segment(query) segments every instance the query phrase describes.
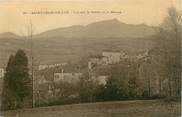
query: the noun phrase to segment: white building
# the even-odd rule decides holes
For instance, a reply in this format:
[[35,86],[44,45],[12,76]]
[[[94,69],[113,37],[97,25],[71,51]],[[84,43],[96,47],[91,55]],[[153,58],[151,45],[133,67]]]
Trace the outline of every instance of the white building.
[[64,66],[68,64],[65,62],[62,63],[59,63],[47,65],[47,64],[40,65],[38,66],[38,70],[43,70],[47,68],[52,68],[60,66]]
[[55,68],[57,66],[64,66],[68,64],[69,63],[64,62],[62,63],[58,63],[54,64]]
[[71,83],[75,83],[79,81],[81,76],[82,76],[82,73],[67,73],[61,72],[63,73],[54,73],[54,82],[59,82],[59,81]]
[[103,76],[98,76],[97,79],[96,79],[98,84],[102,85],[106,85],[108,77],[109,76],[107,76],[101,75]]
[[118,63],[123,59],[126,59],[130,57],[124,52],[123,51],[119,52],[104,51],[103,53],[102,51],[102,56],[91,58],[89,59],[88,66],[89,69],[93,69],[95,65],[96,66],[101,65],[106,65]]
[[104,62],[107,62],[104,64],[112,64],[117,63],[121,61],[121,53],[119,52],[103,52],[102,54]]
[[39,65],[38,68],[38,70],[42,70],[48,68],[50,66],[48,65]]
[[138,59],[140,59],[148,56],[149,55],[148,51],[144,51],[146,52],[140,53],[135,57]]
[[3,78],[5,73],[5,70],[2,68],[0,68],[0,78]]

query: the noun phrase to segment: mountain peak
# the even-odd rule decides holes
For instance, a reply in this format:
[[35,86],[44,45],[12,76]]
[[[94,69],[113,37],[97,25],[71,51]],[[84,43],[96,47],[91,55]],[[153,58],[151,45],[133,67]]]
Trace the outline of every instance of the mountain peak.
[[86,25],[88,26],[101,25],[107,25],[105,24],[110,25],[117,25],[123,23],[121,22],[117,19],[110,19],[112,20],[107,20],[99,21]]
[[153,35],[154,31],[153,32],[153,28],[142,25],[127,24],[122,22],[115,18],[116,19],[105,20],[94,22],[89,24],[85,26],[81,25],[76,25],[68,27],[55,29],[44,32],[38,35],[37,36],[37,37],[42,38],[46,38],[51,37],[51,38],[55,37],[76,38],[100,38],[123,37],[130,37],[135,38],[148,36]]
[[118,19],[114,18],[115,19],[107,20],[113,22],[121,23]]

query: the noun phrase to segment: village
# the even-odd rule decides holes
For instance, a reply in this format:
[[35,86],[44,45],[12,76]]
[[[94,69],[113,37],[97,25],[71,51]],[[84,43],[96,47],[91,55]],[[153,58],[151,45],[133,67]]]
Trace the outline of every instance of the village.
[[[51,64],[42,64],[38,65],[34,71],[34,81],[33,79],[34,90],[33,88],[35,104],[38,106],[48,104],[56,100],[60,99],[60,95],[66,95],[69,101],[69,97],[72,100],[78,101],[77,98],[79,98],[78,85],[80,85],[80,82],[88,78],[94,82],[96,88],[98,86],[103,86],[104,88],[108,81],[111,76],[110,76],[112,69],[109,68],[112,66],[118,66],[123,64],[127,67],[126,70],[119,68],[119,71],[126,71],[128,76],[124,76],[128,79],[122,79],[129,83],[130,77],[134,77],[132,75],[133,64],[137,64],[137,68],[135,68],[136,74],[137,74],[136,79],[137,83],[134,83],[138,86],[131,90],[136,90],[136,95],[140,97],[147,95],[151,97],[159,96],[163,96],[167,95],[167,89],[165,92],[166,84],[167,86],[166,80],[161,81],[158,77],[160,73],[156,70],[152,69],[155,62],[151,50],[146,50],[139,53],[135,55],[129,55],[122,50],[120,51],[104,51],[99,55],[93,55],[89,57],[87,61],[86,66],[83,66],[79,64],[71,64],[65,61],[66,62]],[[5,69],[1,67],[0,72],[0,78],[3,78],[5,74]],[[64,90],[66,90],[69,89],[69,94],[65,94]],[[148,61],[152,61],[154,63],[148,63]],[[118,78],[121,76],[117,76]],[[75,87],[75,91],[73,90]],[[66,103],[68,102],[63,102]]]
[[[87,65],[81,68],[79,66],[81,65],[70,65],[72,64],[66,62],[53,64],[42,64],[38,65],[36,71],[33,72],[35,72],[34,81],[34,94],[35,102],[39,105],[47,103],[50,103],[50,99],[52,101],[57,98],[59,98],[60,94],[61,91],[66,89],[67,88],[63,87],[60,86],[67,83],[68,87],[73,85],[75,86],[79,84],[85,77],[84,75],[87,74],[88,77],[94,82],[98,85],[105,86],[109,77],[109,73],[110,73],[109,69],[106,69],[110,66],[115,66],[121,63],[122,62],[131,61],[136,62],[140,64],[139,68],[139,77],[138,82],[142,82],[141,89],[137,89],[140,91],[138,95],[142,95],[142,91],[149,87],[151,97],[152,95],[154,96],[159,94],[159,82],[157,78],[156,79],[157,76],[152,79],[150,79],[150,84],[147,84],[148,80],[145,75],[144,77],[143,75],[144,73],[143,69],[146,69],[143,61],[148,61],[146,60],[150,57],[148,49],[147,51],[140,52],[139,54],[134,56],[128,55],[123,51],[103,51],[101,55],[91,56],[89,57],[87,61]],[[70,92],[70,93],[68,97],[74,98],[74,99],[78,97],[78,92]],[[5,74],[5,69],[1,68],[0,71],[0,77],[3,78]],[[122,69],[119,70],[122,71]]]

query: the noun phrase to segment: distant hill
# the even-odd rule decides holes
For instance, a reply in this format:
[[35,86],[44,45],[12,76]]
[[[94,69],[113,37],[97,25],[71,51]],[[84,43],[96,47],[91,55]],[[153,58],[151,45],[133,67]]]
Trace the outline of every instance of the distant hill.
[[7,38],[18,39],[21,37],[11,32],[6,32],[4,33],[0,33],[0,39],[5,38],[3,39]]
[[58,37],[73,38],[100,38],[119,37],[133,37],[131,38],[138,37],[142,37],[149,36],[154,34],[154,30],[153,28],[146,25],[145,24],[135,25],[126,24],[121,22],[116,19],[111,20],[101,21],[89,24],[85,26],[78,26],[80,25],[63,28],[60,28],[52,30],[47,31],[37,35],[37,37],[42,38]]
[[[35,60],[37,64],[51,63],[55,63],[67,61],[75,62],[87,57],[90,55],[99,54],[106,49],[115,51],[116,50],[123,50],[129,54],[135,54],[140,51],[152,48],[153,44],[153,36],[155,33],[154,28],[143,24],[139,25],[134,25],[122,23],[115,19],[109,20],[91,23],[91,24],[84,26],[74,26],[50,30],[33,36],[33,44]],[[24,37],[22,37],[10,32],[0,34],[0,66],[5,66],[8,58],[10,54],[15,53],[17,49],[25,49],[29,56],[30,42]]]

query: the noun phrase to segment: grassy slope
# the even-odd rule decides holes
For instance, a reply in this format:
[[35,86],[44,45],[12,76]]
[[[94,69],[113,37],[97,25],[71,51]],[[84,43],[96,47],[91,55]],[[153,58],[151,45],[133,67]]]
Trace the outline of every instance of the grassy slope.
[[[35,38],[33,48],[34,46],[34,56],[35,60],[34,62],[38,64],[43,63],[41,64],[50,63],[56,63],[68,61],[76,62],[83,58],[87,57],[90,55],[96,54],[100,54],[104,50],[124,50],[124,51],[136,54],[139,51],[148,49],[152,47],[153,46],[152,39],[146,39],[140,38],[136,39],[126,38],[118,38],[98,39],[94,38],[88,39],[79,39],[74,38],[70,39],[58,38],[53,38],[51,39],[36,39]],[[5,67],[9,56],[13,53],[15,53],[17,50],[21,48],[26,50],[28,56],[29,55],[30,55],[29,51],[30,45],[30,43],[26,40],[2,39],[0,39],[0,67],[3,66]]]
[[[76,26],[66,27],[55,29],[49,30],[37,35],[33,35],[33,41],[34,39],[33,45],[35,62],[38,64],[52,63],[56,63],[60,62],[65,61],[77,62],[80,58],[86,57],[90,54],[100,54],[103,50],[107,49],[112,50],[119,50],[132,51],[136,54],[136,51],[150,48],[153,44],[151,42],[151,37],[155,32],[154,27],[151,27],[144,24],[138,25],[126,24],[121,22],[116,19],[111,19],[113,20],[109,20],[94,22],[86,26]],[[6,66],[7,60],[9,56],[17,51],[17,49],[26,49],[28,55],[30,55],[30,38],[19,36],[10,32],[0,34],[0,67]]]
[[179,117],[180,115],[180,103],[173,103],[171,108],[170,104],[162,103],[162,101],[158,100],[152,100],[148,101],[129,101],[109,102],[99,103],[81,104],[77,104],[60,106],[46,107],[39,108],[33,109],[28,109],[16,111],[6,112],[6,116],[4,117],[13,117],[19,115],[18,117],[67,117]]

